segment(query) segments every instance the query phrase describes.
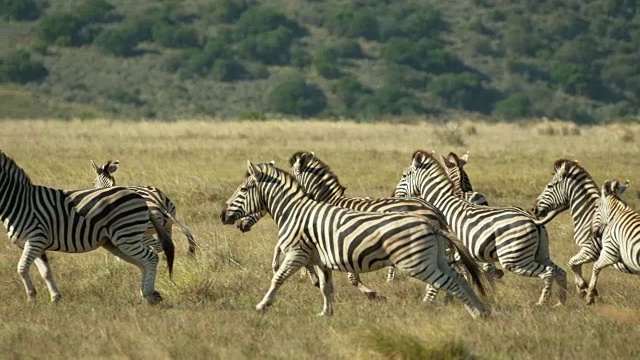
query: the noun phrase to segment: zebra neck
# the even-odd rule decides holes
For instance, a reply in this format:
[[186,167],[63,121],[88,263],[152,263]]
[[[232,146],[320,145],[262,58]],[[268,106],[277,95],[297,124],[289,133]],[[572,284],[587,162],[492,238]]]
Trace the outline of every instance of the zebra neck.
[[34,220],[34,214],[32,210],[31,196],[34,186],[27,184],[21,184],[14,182],[7,182],[0,188],[0,219],[8,232],[8,237],[13,240],[13,236],[23,232],[25,227]]
[[301,184],[312,199],[321,202],[333,203],[343,197],[344,191],[344,187],[341,186],[336,177],[325,174],[323,177],[307,179],[311,181],[307,181],[302,178]]
[[443,205],[450,198],[455,198],[453,190],[453,186],[449,179],[437,178],[422,178],[419,187],[421,196],[427,201],[433,204],[438,208]]
[[570,187],[569,198],[569,207],[574,226],[574,239],[577,245],[592,241],[591,232],[592,219],[596,200],[599,198],[599,192],[597,187],[592,179],[585,178]]
[[280,228],[285,223],[294,209],[295,209],[307,201],[313,201],[297,186],[286,187],[281,184],[263,184],[260,188],[262,197],[266,206],[266,210],[272,217],[276,223]]

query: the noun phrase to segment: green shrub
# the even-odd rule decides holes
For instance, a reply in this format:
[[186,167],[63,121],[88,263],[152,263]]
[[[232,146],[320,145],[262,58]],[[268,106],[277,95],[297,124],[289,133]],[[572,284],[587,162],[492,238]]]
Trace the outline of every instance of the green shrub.
[[42,14],[42,10],[38,3],[34,0],[0,0],[0,19],[5,20],[36,20]]
[[232,59],[226,59],[222,58],[215,61],[210,71],[210,75],[215,79],[224,82],[229,82],[242,79],[245,77],[245,70],[241,63],[236,60]]
[[500,101],[496,103],[493,111],[493,115],[499,118],[504,119],[512,119],[523,118],[531,115],[531,103],[529,99],[526,95],[522,94],[514,94],[505,99]]
[[327,105],[326,97],[321,89],[314,84],[305,82],[303,78],[294,78],[283,82],[274,87],[268,94],[268,103],[271,110],[279,113],[304,117],[308,117],[316,115],[323,111]]
[[441,43],[433,40],[425,39],[416,42],[408,38],[395,38],[386,45],[382,51],[382,58],[388,62],[398,64],[407,65],[419,70],[437,74],[448,72],[458,72],[464,69],[463,63],[455,56],[446,51]]
[[481,110],[492,105],[487,103],[485,91],[480,79],[477,75],[467,72],[461,73],[447,73],[436,76],[432,78],[427,87],[430,92],[436,95],[448,106],[463,110]]
[[196,30],[190,27],[172,25],[168,23],[158,23],[153,27],[152,34],[152,38],[154,42],[160,45],[171,48],[188,48],[199,47],[199,39]]
[[242,13],[248,9],[247,1],[243,0],[215,0],[211,8],[211,17],[215,22],[231,23],[235,22],[242,14]]
[[252,35],[256,36],[282,28],[289,29],[294,38],[306,35],[306,30],[299,25],[294,21],[287,18],[287,17],[273,9],[266,7],[253,7],[244,12],[236,22],[234,34],[236,41],[240,41]]
[[364,54],[360,45],[356,40],[352,39],[340,39],[331,44],[328,48],[330,48],[334,55],[342,59],[357,58],[363,58]]
[[41,40],[48,44],[52,44],[62,46],[78,46],[83,44],[83,40],[79,33],[84,25],[80,18],[70,13],[55,13],[53,14],[42,18],[36,27],[36,33]]
[[553,80],[562,87],[564,91],[570,94],[585,95],[592,93],[596,80],[590,69],[582,65],[567,63],[556,63],[551,69],[550,74]]
[[357,104],[357,112],[359,118],[370,119],[378,119],[386,115],[413,115],[423,111],[420,101],[416,96],[396,85],[386,85],[379,89],[371,95],[365,95],[361,96]]
[[107,93],[107,98],[115,102],[123,104],[132,105],[136,107],[141,107],[147,103],[139,97],[140,93],[140,89],[135,89],[131,91],[120,88],[116,88],[118,89],[114,89]]
[[311,55],[306,51],[300,48],[296,48],[292,50],[291,49],[290,64],[295,67],[301,69],[307,68],[311,64],[313,59]]
[[288,64],[290,59],[290,47],[295,35],[291,29],[281,26],[274,30],[248,36],[238,43],[238,51],[240,55],[247,59],[259,61],[265,64],[272,65],[277,65]]
[[118,18],[111,12],[116,8],[105,0],[86,0],[77,7],[73,12],[83,23],[87,24],[99,22],[109,22]]
[[10,82],[22,84],[33,82],[40,81],[47,77],[49,71],[41,62],[31,59],[31,55],[25,51],[17,51],[6,56],[0,59],[0,82]]
[[332,87],[332,91],[333,93],[340,103],[344,115],[351,116],[356,116],[358,112],[358,103],[362,96],[371,95],[372,91],[361,83],[354,76],[347,76],[338,80]]
[[102,32],[95,38],[94,43],[96,45],[103,51],[110,54],[121,57],[134,55],[137,44],[136,34],[125,29],[107,29]]
[[341,9],[336,12],[328,22],[328,28],[331,34],[346,37],[361,37],[370,40],[379,40],[379,35],[378,22],[374,13],[363,9],[356,11]]

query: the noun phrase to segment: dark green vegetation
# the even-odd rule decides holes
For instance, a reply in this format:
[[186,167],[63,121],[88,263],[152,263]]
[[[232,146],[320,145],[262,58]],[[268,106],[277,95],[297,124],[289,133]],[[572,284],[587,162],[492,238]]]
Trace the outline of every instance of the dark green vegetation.
[[0,82],[21,84],[16,89],[49,104],[72,104],[82,112],[55,112],[51,116],[86,116],[106,112],[117,116],[173,118],[195,116],[262,118],[275,113],[303,117],[354,118],[366,121],[395,116],[422,115],[444,117],[476,113],[508,121],[525,117],[552,117],[588,123],[637,118],[640,107],[640,15],[636,0],[486,0],[460,1],[320,0],[296,2],[277,0],[186,0],[182,1],[60,0],[48,4],[38,0],[0,0],[0,31],[10,35],[0,41]]

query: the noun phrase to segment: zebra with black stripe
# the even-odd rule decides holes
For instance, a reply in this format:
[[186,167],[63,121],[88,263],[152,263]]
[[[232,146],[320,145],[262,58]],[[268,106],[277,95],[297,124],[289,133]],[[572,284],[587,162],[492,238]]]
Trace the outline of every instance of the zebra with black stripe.
[[444,167],[433,154],[418,149],[412,156],[412,164],[404,173],[396,189],[396,196],[420,195],[440,209],[455,232],[469,250],[475,261],[492,263],[498,260],[503,268],[522,276],[539,277],[546,283],[537,304],[543,304],[548,300],[554,279],[560,288],[559,295],[559,303],[564,304],[566,297],[566,272],[550,260],[548,237],[542,222],[535,219],[524,210],[516,207],[488,207],[471,204],[454,195],[454,186]]
[[[442,213],[432,205],[419,198],[371,198],[365,197],[349,198],[344,196],[345,188],[340,182],[337,176],[325,162],[320,159],[312,152],[298,151],[291,156],[289,161],[291,172],[307,194],[313,199],[319,202],[325,202],[348,210],[371,212],[409,212],[413,214],[423,216],[435,226],[446,232],[451,231]],[[379,294],[365,286],[357,274],[347,273],[349,282],[370,298],[383,298]],[[254,215],[243,219],[238,226],[246,231],[250,228],[246,223],[256,222],[260,215]],[[387,281],[392,281],[395,275],[395,269],[392,265],[388,270],[388,276]],[[428,290],[424,300],[432,301],[436,293],[432,290]],[[279,253],[277,246],[274,256],[274,269],[277,269]]]
[[484,195],[480,192],[474,191],[469,177],[464,168],[468,161],[469,155],[469,150],[462,157],[458,157],[454,152],[450,152],[446,157],[442,156],[442,160],[445,167],[450,178],[458,190],[459,191],[456,195],[471,203],[479,205],[490,206]]
[[[580,248],[579,252],[569,259],[568,264],[575,276],[575,283],[577,294],[585,297],[588,285],[582,274],[582,264],[596,261],[600,254],[602,246],[600,238],[591,230],[595,212],[595,205],[600,196],[600,190],[590,174],[574,160],[560,159],[554,162],[554,168],[552,178],[536,199],[532,212],[538,217],[549,221],[562,212],[569,209],[574,226],[574,241]],[[619,196],[626,188],[621,186],[617,190]]]
[[[166,233],[172,236],[172,228],[174,223],[178,225],[182,230],[188,241],[188,256],[195,257],[196,250],[199,246],[188,227],[181,222],[176,217],[176,206],[164,192],[156,187],[146,186],[126,186],[126,188],[136,192],[144,198],[152,215],[163,227]],[[98,166],[91,160],[92,169],[95,173],[96,177],[93,183],[95,189],[111,187],[116,185],[116,181],[113,175],[119,166],[119,160],[105,162],[102,166]],[[159,243],[153,236],[155,229],[150,224],[148,228],[143,241],[157,252],[161,251]]]
[[36,290],[29,276],[29,268],[34,261],[41,276],[45,281],[53,302],[58,302],[61,296],[53,277],[50,265],[46,256],[46,251],[57,251],[71,253],[87,252],[102,247],[118,257],[139,267],[142,272],[141,293],[148,302],[155,303],[162,299],[154,286],[159,256],[141,242],[150,221],[158,232],[162,248],[166,255],[170,276],[172,272],[174,255],[174,246],[170,237],[150,215],[145,201],[139,194],[122,187],[114,187],[106,189],[76,190],[61,190],[34,185],[28,175],[9,157],[0,150],[0,218],[8,232],[8,238],[17,246],[23,250],[17,269],[25,288],[29,301],[35,301]]
[[602,249],[597,260],[594,264],[592,275],[586,294],[587,304],[592,304],[597,296],[596,288],[599,272],[603,269],[612,265],[626,273],[640,275],[640,215],[626,204],[619,196],[621,187],[628,187],[628,181],[624,186],[615,179],[606,181],[601,190],[601,195],[595,206],[596,221],[594,232],[601,233]]
[[461,253],[462,260],[479,291],[485,293],[478,276],[478,270],[461,243],[447,236],[423,217],[405,213],[372,213],[351,211],[311,199],[292,175],[270,164],[253,164],[248,161],[248,171],[244,181],[227,201],[220,215],[223,224],[233,224],[242,217],[264,211],[270,214],[278,226],[279,246],[285,254],[284,261],[272,278],[271,286],[261,302],[255,308],[262,313],[273,302],[277,291],[286,279],[302,267],[311,264],[317,266],[324,303],[322,315],[332,315],[332,270],[356,273],[373,271],[393,264],[413,277],[431,284],[437,288],[443,288],[462,301],[474,318],[488,313],[488,309],[477,297],[465,279],[453,270],[446,260],[445,253],[447,243]]

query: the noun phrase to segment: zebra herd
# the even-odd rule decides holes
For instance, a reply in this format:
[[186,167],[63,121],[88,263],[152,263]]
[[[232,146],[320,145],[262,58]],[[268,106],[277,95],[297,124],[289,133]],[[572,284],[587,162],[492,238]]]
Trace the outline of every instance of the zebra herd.
[[[426,283],[425,301],[432,302],[440,289],[461,301],[474,318],[487,316],[491,311],[474,290],[485,296],[482,274],[491,285],[505,273],[495,266],[522,276],[539,277],[545,283],[537,303],[541,305],[549,300],[554,281],[558,287],[558,304],[565,304],[567,293],[566,272],[551,260],[546,224],[563,211],[570,210],[574,225],[574,240],[581,250],[569,261],[578,293],[590,304],[594,302],[599,271],[610,265],[626,273],[640,274],[640,216],[620,198],[629,184],[610,179],[599,189],[588,172],[575,161],[561,159],[554,163],[554,176],[536,200],[531,213],[517,207],[492,207],[481,193],[474,191],[464,167],[468,161],[468,153],[459,158],[454,152],[444,156],[418,149],[395,189],[393,198],[349,198],[344,195],[345,189],[329,166],[311,152],[296,152],[290,159],[290,171],[281,170],[273,163],[248,163],[244,180],[225,203],[219,215],[223,224],[237,224],[240,231],[245,232],[268,213],[278,226],[278,239],[272,259],[273,276],[270,288],[255,309],[263,313],[273,302],[279,287],[296,271],[305,268],[313,284],[319,286],[324,300],[321,315],[332,315],[332,270],[346,272],[350,283],[371,299],[384,297],[361,282],[359,274],[389,267],[387,281],[393,281],[396,268]],[[188,255],[195,256],[198,244],[188,228],[176,218],[176,205],[159,189],[148,186],[115,187],[114,173],[120,164],[111,160],[100,167],[91,161],[96,178],[92,190],[61,190],[34,185],[26,174],[10,157],[0,151],[0,217],[12,242],[22,249],[18,270],[29,300],[34,301],[36,292],[29,276],[29,268],[34,261],[55,303],[60,297],[45,251],[84,252],[103,247],[119,258],[140,268],[142,272],[141,294],[150,304],[163,300],[154,287],[159,253],[165,252],[170,277],[173,269],[174,245],[171,237],[173,224],[183,229],[189,244]],[[581,266],[595,261],[590,284],[583,279]]]

